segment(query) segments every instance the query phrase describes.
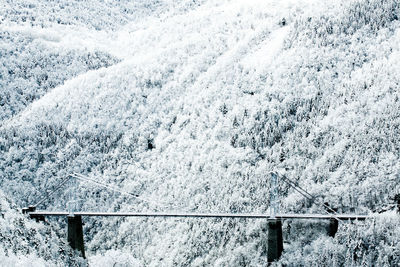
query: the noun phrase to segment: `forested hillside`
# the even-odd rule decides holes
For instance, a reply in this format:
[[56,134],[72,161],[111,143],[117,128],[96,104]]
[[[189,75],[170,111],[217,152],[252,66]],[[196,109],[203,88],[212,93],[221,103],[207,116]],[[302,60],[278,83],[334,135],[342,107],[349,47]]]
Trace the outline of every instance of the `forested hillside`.
[[[75,190],[79,210],[106,211],[172,211],[254,213],[269,212],[270,171],[282,171],[322,202],[326,202],[344,213],[371,214],[388,205],[400,190],[400,2],[395,0],[309,1],[304,0],[266,1],[173,1],[110,1],[104,0],[76,1],[4,0],[0,5],[0,158],[1,209],[6,214],[1,223],[0,247],[16,249],[0,249],[0,259],[10,260],[10,265],[27,265],[32,261],[39,265],[144,266],[265,266],[267,259],[265,252],[266,222],[262,220],[196,219],[85,218],[84,231],[88,260],[78,258],[65,247],[65,221],[55,219],[44,225],[31,221],[17,213],[17,208],[36,203],[47,190],[53,188],[70,173],[79,173],[107,185],[120,188],[139,197],[132,197],[79,180],[69,183],[38,208],[50,210],[66,210],[70,191]],[[277,265],[294,266],[396,266],[400,264],[400,223],[398,215],[390,211],[364,223],[341,224],[335,239],[326,235],[325,224],[320,222],[288,221],[284,223],[285,250]],[[285,184],[281,184],[281,211],[293,213],[322,212],[321,208],[303,197]],[[51,238],[49,253],[43,244],[45,238]]]

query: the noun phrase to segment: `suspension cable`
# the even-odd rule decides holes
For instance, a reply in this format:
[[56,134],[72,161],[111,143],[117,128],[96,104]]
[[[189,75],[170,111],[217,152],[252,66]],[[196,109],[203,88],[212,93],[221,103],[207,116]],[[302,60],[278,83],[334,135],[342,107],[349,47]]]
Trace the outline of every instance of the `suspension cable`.
[[131,193],[120,189],[116,187],[111,186],[97,181],[89,177],[76,173],[70,174],[70,176],[80,180],[93,183],[97,185],[113,191],[118,192],[125,195],[139,199],[150,204],[156,205],[156,206],[164,208],[168,208],[166,206],[147,199],[141,197],[137,194]]
[[41,204],[45,201],[47,200],[65,184],[69,181],[70,177],[71,176],[67,176],[59,182],[51,192],[45,195],[46,194],[42,194],[43,197],[35,204],[35,207],[39,206]]
[[[325,209],[325,210],[324,211],[329,214],[333,214],[332,216],[338,221],[343,221],[337,217],[337,212],[330,207],[324,203],[317,203],[317,202],[314,197],[296,183],[284,175],[280,175],[283,181],[293,188],[294,190],[298,192],[303,196],[310,200],[318,205],[322,205]],[[331,212],[328,212],[326,209],[327,209]]]

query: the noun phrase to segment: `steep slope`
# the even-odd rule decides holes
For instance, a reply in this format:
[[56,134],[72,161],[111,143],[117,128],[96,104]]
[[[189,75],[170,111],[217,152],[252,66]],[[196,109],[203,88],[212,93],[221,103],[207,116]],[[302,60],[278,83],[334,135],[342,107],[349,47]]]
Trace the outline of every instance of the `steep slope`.
[[67,80],[87,71],[109,66],[119,62],[120,51],[121,47],[114,49],[108,48],[117,46],[116,42],[112,44],[114,30],[119,29],[129,23],[135,23],[136,27],[159,18],[165,13],[179,14],[192,6],[196,6],[196,3],[184,2],[180,3],[155,1],[121,1],[116,5],[109,1],[35,1],[5,1],[1,3],[0,56],[3,59],[0,66],[0,85],[4,92],[0,96],[0,120],[8,119],[18,113],[34,100],[38,99],[51,89],[62,84]]
[[[256,1],[251,3],[232,1],[210,1],[196,5],[166,3],[172,8],[161,15],[119,24],[104,22],[109,32],[91,34],[89,26],[77,43],[93,47],[119,60],[102,68],[74,74],[63,84],[52,89],[13,118],[4,120],[0,132],[0,163],[1,187],[18,206],[35,202],[44,189],[53,186],[68,173],[77,172],[136,194],[141,198],[132,198],[82,182],[78,183],[79,208],[87,210],[166,210],[209,212],[266,212],[268,208],[269,171],[281,169],[319,199],[330,203],[343,212],[370,212],[390,202],[389,198],[399,191],[400,168],[399,125],[400,121],[399,80],[400,34],[398,17],[400,6],[397,1],[370,0],[345,3],[339,1],[330,4],[306,1]],[[221,265],[240,266],[265,264],[265,221],[204,220],[113,219],[87,220],[85,231],[93,262],[99,262],[100,253],[127,255],[126,260],[148,266]],[[313,234],[299,224],[285,230],[287,236],[295,237],[281,260],[286,265],[308,265],[317,258],[326,263],[340,265],[368,263],[393,264],[400,261],[398,243],[400,236],[384,234],[399,227],[395,219],[377,220],[377,229],[366,226],[343,227],[335,239],[324,237],[323,229]],[[289,212],[312,212],[320,209],[283,185],[282,210]],[[45,205],[50,209],[65,208],[67,194],[71,188],[67,188]],[[57,42],[60,47],[73,47],[73,43],[61,35]],[[64,31],[72,36],[76,29],[67,27]],[[356,243],[342,241],[352,234]],[[360,239],[366,246],[357,246]]]

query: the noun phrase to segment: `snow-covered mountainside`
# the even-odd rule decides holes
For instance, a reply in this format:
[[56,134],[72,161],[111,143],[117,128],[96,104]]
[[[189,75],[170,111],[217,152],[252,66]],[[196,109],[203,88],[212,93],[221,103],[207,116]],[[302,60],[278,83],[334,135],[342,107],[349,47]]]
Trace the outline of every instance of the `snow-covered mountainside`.
[[[252,213],[267,212],[269,207],[269,172],[279,170],[295,181],[321,202],[325,202],[345,213],[372,213],[389,204],[394,195],[400,193],[400,2],[396,0],[374,0],[328,1],[306,0],[205,1],[145,0],[98,1],[3,0],[0,5],[0,169],[1,201],[20,207],[35,203],[47,189],[52,189],[70,173],[80,173],[97,181],[139,196],[135,198],[79,180],[67,185],[38,209],[65,210],[69,193],[76,188],[79,210],[108,211],[174,211]],[[265,254],[266,222],[262,220],[194,219],[84,218],[85,242],[90,266],[265,266],[267,259]],[[365,223],[341,224],[335,238],[328,237],[321,222],[284,222],[285,250],[278,264],[290,266],[341,266],[360,265],[397,266],[400,262],[400,223],[396,214],[389,212],[381,218]],[[62,252],[53,251],[48,265],[84,264],[84,260],[64,252],[62,220],[43,226],[9,210],[4,215],[20,218],[24,225],[0,218],[0,224],[20,229],[20,239],[29,240],[29,227],[43,229],[35,233],[37,240],[46,238],[45,230],[54,232],[52,247],[63,248]],[[29,242],[7,241],[0,234],[0,257],[15,265],[33,261],[45,266],[46,254],[40,246],[35,250]],[[322,212],[320,207],[305,199],[283,183],[281,189],[281,211],[293,213]],[[8,252],[2,248],[10,243],[18,249]]]

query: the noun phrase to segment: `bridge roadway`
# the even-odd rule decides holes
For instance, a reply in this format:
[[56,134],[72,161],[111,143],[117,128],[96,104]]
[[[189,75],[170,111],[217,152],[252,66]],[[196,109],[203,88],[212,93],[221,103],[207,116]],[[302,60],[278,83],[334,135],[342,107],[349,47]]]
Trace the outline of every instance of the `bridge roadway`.
[[366,215],[344,214],[335,214],[337,215],[329,214],[276,214],[275,218],[273,218],[269,215],[265,214],[239,214],[217,213],[176,213],[146,212],[95,212],[84,211],[76,212],[71,213],[66,211],[36,211],[27,213],[32,217],[43,216],[66,216],[70,215],[81,216],[108,216],[131,217],[162,217],[185,218],[240,218],[244,219],[248,218],[257,219],[328,219],[351,220],[363,220],[372,216]]

